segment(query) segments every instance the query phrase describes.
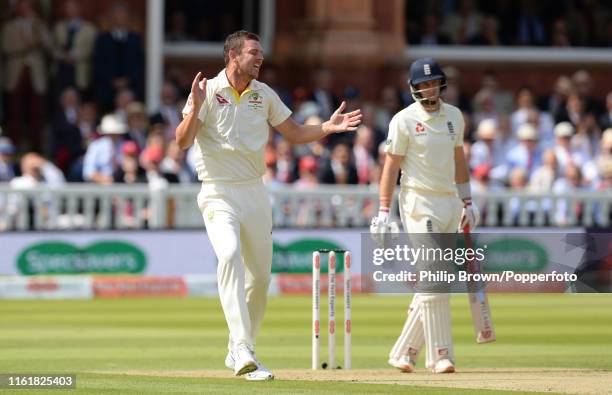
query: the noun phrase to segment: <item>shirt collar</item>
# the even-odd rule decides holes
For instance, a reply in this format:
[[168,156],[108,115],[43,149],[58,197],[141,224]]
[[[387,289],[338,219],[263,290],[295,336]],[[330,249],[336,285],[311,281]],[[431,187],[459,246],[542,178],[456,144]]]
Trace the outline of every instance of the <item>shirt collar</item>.
[[[226,68],[222,69],[217,76],[220,80],[220,87],[221,89],[226,88],[233,88],[229,82],[229,81],[226,74]],[[261,89],[261,84],[258,80],[252,79],[249,84],[249,85],[246,90],[251,90],[253,91]]]
[[[416,108],[418,113],[419,119],[423,119],[424,121],[428,121],[434,118],[436,115],[433,114],[425,110],[419,101],[416,101],[417,105]],[[440,98],[440,107],[438,113],[437,111],[437,116],[445,116],[444,103]]]

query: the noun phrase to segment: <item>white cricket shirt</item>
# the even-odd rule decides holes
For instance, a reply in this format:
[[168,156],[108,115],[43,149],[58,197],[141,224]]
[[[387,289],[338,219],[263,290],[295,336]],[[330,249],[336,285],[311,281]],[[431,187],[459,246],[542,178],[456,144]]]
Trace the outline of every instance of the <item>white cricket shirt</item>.
[[[264,83],[252,80],[247,88],[241,95],[231,86],[223,69],[216,77],[207,81],[206,98],[200,110],[198,117],[202,124],[195,138],[196,148],[196,157],[195,162],[198,178],[204,183],[221,182],[232,183],[250,181],[262,177],[265,171],[264,150],[269,135],[270,125],[275,126],[283,122],[291,115],[291,111],[284,104],[274,90]],[[182,112],[184,116],[190,113],[192,107],[191,94]]]
[[401,166],[401,185],[410,189],[441,193],[456,194],[454,148],[463,146],[464,120],[461,111],[454,106],[441,102],[439,113],[433,114],[426,112],[420,103],[415,102],[395,115],[390,122],[388,138],[386,142],[385,152],[392,154],[406,156]]

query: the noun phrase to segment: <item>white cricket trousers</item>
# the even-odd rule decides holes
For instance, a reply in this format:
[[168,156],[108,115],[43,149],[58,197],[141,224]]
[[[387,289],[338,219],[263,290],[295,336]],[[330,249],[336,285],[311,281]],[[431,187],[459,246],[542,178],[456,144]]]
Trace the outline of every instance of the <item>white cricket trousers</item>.
[[266,308],[268,288],[270,282],[273,245],[272,238],[272,221],[270,203],[266,188],[260,179],[238,184],[203,184],[197,200],[203,216],[208,236],[215,252],[218,261],[217,274],[219,296],[229,330],[229,339],[228,348],[241,343],[254,347],[256,337],[260,329]]
[[[402,356],[407,356],[415,362],[422,347],[426,347],[426,368],[433,368],[436,362],[442,359],[449,359],[454,361],[454,356],[451,329],[450,295],[446,293],[416,293],[410,306],[407,319],[403,329],[390,354],[390,358],[396,359]],[[409,234],[430,233],[455,233],[458,228],[463,207],[461,200],[455,195],[433,193],[402,188],[399,198],[400,215],[405,232]]]

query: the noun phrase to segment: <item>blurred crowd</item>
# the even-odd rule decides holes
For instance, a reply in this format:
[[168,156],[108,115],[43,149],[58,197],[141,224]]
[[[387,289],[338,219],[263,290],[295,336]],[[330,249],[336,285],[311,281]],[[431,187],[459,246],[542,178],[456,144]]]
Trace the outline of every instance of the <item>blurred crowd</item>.
[[410,44],[423,45],[459,45],[504,46],[510,45],[567,47],[571,46],[590,47],[612,47],[612,6],[609,1],[591,0],[544,0],[538,1],[522,0],[518,1],[502,0],[483,1],[471,0],[445,1],[436,0],[424,2],[407,1],[406,39]]
[[[88,182],[106,185],[144,183],[159,185],[197,182],[194,167],[194,148],[183,152],[174,141],[174,130],[182,118],[181,111],[189,91],[192,76],[170,69],[160,92],[161,107],[151,115],[143,104],[143,56],[142,37],[129,26],[130,11],[126,3],[114,3],[108,8],[110,27],[103,31],[81,17],[79,1],[66,1],[63,18],[50,28],[45,25],[32,1],[21,0],[15,3],[14,15],[2,25],[2,47],[5,74],[6,108],[0,142],[0,181],[19,187],[41,184],[60,185],[65,182]],[[593,96],[594,81],[586,69],[559,77],[546,96],[538,97],[530,87],[524,86],[512,91],[502,89],[493,73],[484,74],[479,91],[471,98],[464,93],[458,71],[449,66],[445,71],[449,80],[444,100],[461,108],[466,119],[465,150],[470,165],[475,191],[482,193],[508,187],[518,190],[541,192],[595,191],[609,189],[612,183],[612,91],[603,99]],[[335,135],[308,145],[292,146],[272,129],[265,153],[266,172],[264,179],[271,187],[289,184],[301,189],[313,188],[320,184],[378,184],[384,157],[383,146],[389,122],[393,115],[412,102],[405,72],[395,85],[383,86],[376,101],[364,100],[357,88],[348,85],[341,93],[333,90],[334,73],[324,69],[315,72],[309,85],[289,88],[278,85],[278,69],[270,64],[264,66],[260,79],[272,87],[292,110],[298,123],[319,123],[326,120],[343,99],[350,110],[361,107],[364,121],[355,134]],[[474,12],[474,1],[459,2]],[[51,55],[51,65],[43,60]]]
[[[558,46],[607,47],[612,45],[612,6],[609,1],[595,0],[542,0],[536,1],[486,0],[444,0],[416,1],[406,0],[406,40],[412,45],[468,45],[491,46],[524,45],[529,46]],[[244,1],[204,2],[193,0],[168,1],[165,5],[165,35],[167,41],[221,41],[229,34],[244,25]]]

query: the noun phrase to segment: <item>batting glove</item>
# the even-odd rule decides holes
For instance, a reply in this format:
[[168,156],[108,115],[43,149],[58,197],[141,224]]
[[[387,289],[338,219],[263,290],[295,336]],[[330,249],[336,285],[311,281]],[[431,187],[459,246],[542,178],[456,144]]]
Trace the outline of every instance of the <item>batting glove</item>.
[[389,223],[389,215],[388,211],[379,211],[378,216],[372,218],[370,229],[371,237],[380,248],[384,247],[385,241],[385,234],[390,233],[399,233],[399,227],[397,223],[393,221]]
[[460,223],[459,230],[461,233],[465,227],[468,226],[470,230],[474,230],[480,222],[480,213],[478,208],[475,203],[472,202],[471,198],[463,199],[464,206]]

